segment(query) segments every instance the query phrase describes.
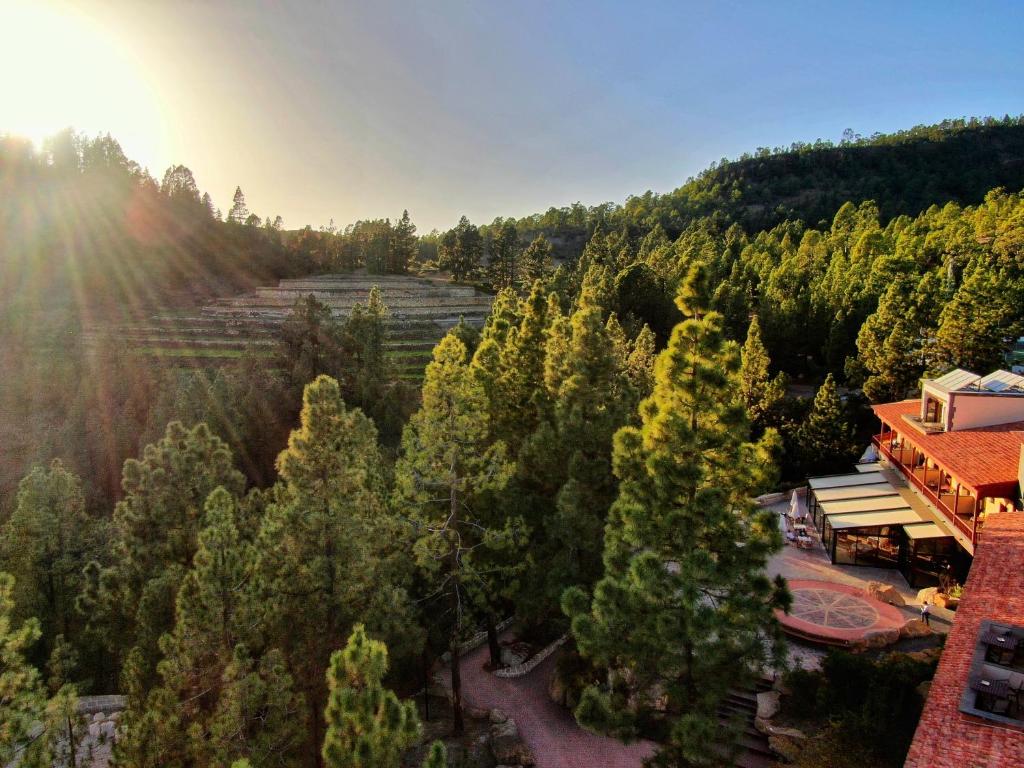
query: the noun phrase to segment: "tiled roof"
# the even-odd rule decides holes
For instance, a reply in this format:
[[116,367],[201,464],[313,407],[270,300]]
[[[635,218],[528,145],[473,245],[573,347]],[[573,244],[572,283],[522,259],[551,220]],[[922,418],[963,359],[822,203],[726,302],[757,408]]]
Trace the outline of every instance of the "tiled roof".
[[989,516],[978,547],[965,588],[905,764],[906,768],[972,768],[976,766],[1024,766],[1024,732],[1005,725],[997,725],[959,711],[960,699],[967,685],[981,622],[986,619],[1009,624],[1024,625],[1024,512],[1006,512]]
[[1024,421],[963,430],[925,434],[916,430],[903,419],[904,415],[918,416],[920,412],[920,400],[914,399],[872,406],[874,413],[958,480],[970,486],[979,494],[990,493],[997,495],[1011,492],[1017,481],[1021,447],[1024,442]]

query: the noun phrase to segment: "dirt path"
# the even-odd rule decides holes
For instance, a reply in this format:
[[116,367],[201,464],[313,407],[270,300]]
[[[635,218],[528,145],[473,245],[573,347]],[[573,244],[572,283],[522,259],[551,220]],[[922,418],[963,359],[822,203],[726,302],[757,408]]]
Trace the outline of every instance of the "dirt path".
[[479,708],[500,708],[515,720],[522,738],[533,751],[539,768],[640,768],[644,758],[653,754],[653,745],[647,742],[625,745],[614,739],[589,733],[578,726],[570,713],[550,700],[547,690],[558,652],[524,677],[516,679],[498,678],[482,669],[488,650],[486,644],[464,657],[462,666],[463,694],[466,705]]

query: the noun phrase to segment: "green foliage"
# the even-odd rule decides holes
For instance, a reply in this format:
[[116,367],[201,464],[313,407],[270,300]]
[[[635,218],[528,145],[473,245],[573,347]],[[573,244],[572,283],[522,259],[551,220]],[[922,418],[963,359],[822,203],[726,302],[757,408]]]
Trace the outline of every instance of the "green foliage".
[[483,253],[483,239],[478,228],[470,223],[466,217],[462,216],[457,226],[442,235],[438,245],[438,266],[451,272],[453,280],[461,281],[474,277],[479,270]]
[[[515,222],[511,218],[494,222],[489,251],[489,269],[491,286],[496,290],[514,287],[520,274],[519,258],[520,250]],[[532,270],[536,265],[531,265]]]
[[46,739],[35,739],[34,727],[43,722],[45,716],[46,696],[39,673],[24,657],[27,651],[40,635],[39,623],[31,618],[16,626],[14,622],[14,579],[8,574],[0,572],[0,711],[4,716],[0,720],[0,762],[7,765],[18,759],[20,765],[42,768],[48,764],[48,744]]
[[787,682],[794,693],[783,701],[788,711],[798,717],[828,726],[814,741],[827,740],[831,750],[839,753],[848,752],[853,756],[852,766],[899,766],[903,764],[918,722],[923,703],[917,687],[934,675],[935,663],[916,661],[903,654],[891,654],[877,660],[840,651],[831,651],[825,659],[821,672],[793,671]]
[[360,410],[346,408],[337,382],[323,375],[306,387],[300,424],[277,461],[281,481],[273,492],[256,542],[258,570],[266,586],[267,633],[270,644],[283,650],[298,691],[303,692],[309,712],[309,750],[320,751],[322,719],[327,695],[325,673],[338,638],[346,636],[358,622],[385,639],[398,657],[406,659],[419,654],[423,638],[415,628],[405,587],[409,577],[408,533],[388,514],[384,468],[374,425]]
[[87,570],[91,581],[81,601],[92,615],[93,627],[121,661],[133,646],[138,652],[131,672],[140,676],[134,684],[148,686],[158,661],[158,638],[173,627],[175,604],[179,587],[197,552],[199,532],[203,526],[206,499],[215,488],[223,487],[236,496],[243,490],[244,478],[234,467],[228,447],[202,423],[189,430],[177,422],[170,423],[162,440],[146,447],[141,460],[131,459],[125,462],[122,486],[125,495],[114,510],[111,566],[103,569],[93,566]]
[[465,346],[451,334],[440,341],[426,370],[420,410],[413,415],[403,434],[402,453],[395,470],[395,506],[409,516],[417,533],[413,554],[427,584],[427,599],[442,607],[434,612],[442,618],[451,655],[456,733],[463,729],[460,688],[458,647],[475,615],[486,614],[509,571],[488,558],[488,552],[518,545],[517,521],[500,517],[479,502],[484,495],[503,489],[512,471],[504,443],[491,441],[486,393],[467,361]]
[[550,242],[543,235],[539,235],[525,248],[519,263],[519,283],[524,286],[532,286],[536,280],[544,280],[553,270],[552,254],[553,250]]
[[55,459],[47,469],[37,465],[20,483],[14,512],[0,530],[0,556],[5,568],[15,579],[14,597],[17,615],[23,618],[34,617],[39,621],[43,639],[32,658],[38,663],[49,657],[59,639],[68,642],[82,650],[96,651],[84,636],[84,621],[76,609],[76,601],[84,589],[83,568],[89,562],[103,557],[106,526],[86,513],[81,480]]
[[304,735],[303,702],[293,693],[291,678],[283,668],[280,652],[264,648],[261,628],[269,624],[252,544],[242,539],[236,526],[237,504],[225,489],[219,488],[209,495],[195,560],[178,593],[173,631],[160,639],[159,685],[144,695],[142,689],[135,689],[123,718],[122,735],[115,748],[120,765],[225,765],[232,756],[246,755],[257,765],[294,765]]
[[388,669],[387,645],[368,637],[362,625],[356,625],[344,650],[334,652],[327,674],[329,692],[325,715],[327,726],[322,753],[326,768],[398,768],[402,751],[415,743],[419,736],[421,728],[414,704],[410,702],[400,702],[393,692],[383,687],[382,682]]
[[803,458],[807,474],[832,474],[847,468],[856,457],[859,448],[843,402],[838,393],[833,376],[829,374],[817,392],[810,412],[797,431],[797,439]]
[[747,441],[749,426],[739,398],[739,351],[723,337],[721,316],[708,310],[710,299],[706,269],[699,265],[692,268],[676,302],[687,319],[676,327],[667,349],[657,358],[654,392],[641,406],[642,427],[624,427],[615,435],[615,474],[620,478],[619,495],[611,509],[605,533],[604,575],[590,596],[576,587],[565,592],[563,604],[582,654],[608,670],[607,684],[588,686],[575,712],[586,727],[628,739],[638,737],[641,725],[663,706],[668,716],[655,765],[727,765],[734,735],[717,711],[729,690],[743,684],[762,664],[781,657],[782,639],[773,611],[789,603],[785,586],[764,576],[765,562],[782,545],[775,519],[769,512],[758,510],[750,499],[767,483],[776,437],[770,431],[758,445]]

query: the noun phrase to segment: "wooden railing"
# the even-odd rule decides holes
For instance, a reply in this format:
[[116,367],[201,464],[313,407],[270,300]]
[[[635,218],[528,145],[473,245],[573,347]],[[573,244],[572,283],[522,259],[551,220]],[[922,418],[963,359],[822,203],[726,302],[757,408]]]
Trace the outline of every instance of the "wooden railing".
[[872,441],[893,466],[897,467],[900,471],[919,492],[923,495],[959,530],[966,535],[971,542],[975,544],[974,529],[964,521],[942,501],[937,493],[917,476],[893,454],[886,444],[886,440],[873,436]]

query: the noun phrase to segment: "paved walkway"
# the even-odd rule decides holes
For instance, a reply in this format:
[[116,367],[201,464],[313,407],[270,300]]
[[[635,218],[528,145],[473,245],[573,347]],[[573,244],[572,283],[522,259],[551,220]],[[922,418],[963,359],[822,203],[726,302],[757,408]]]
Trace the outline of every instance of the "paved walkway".
[[643,759],[653,754],[653,745],[647,742],[626,745],[614,739],[593,734],[581,728],[569,712],[551,701],[548,695],[548,684],[559,653],[554,654],[526,676],[515,679],[499,679],[482,668],[489,650],[486,644],[464,656],[461,666],[464,702],[468,706],[487,709],[499,707],[515,720],[521,736],[534,753],[539,768],[640,768]]

